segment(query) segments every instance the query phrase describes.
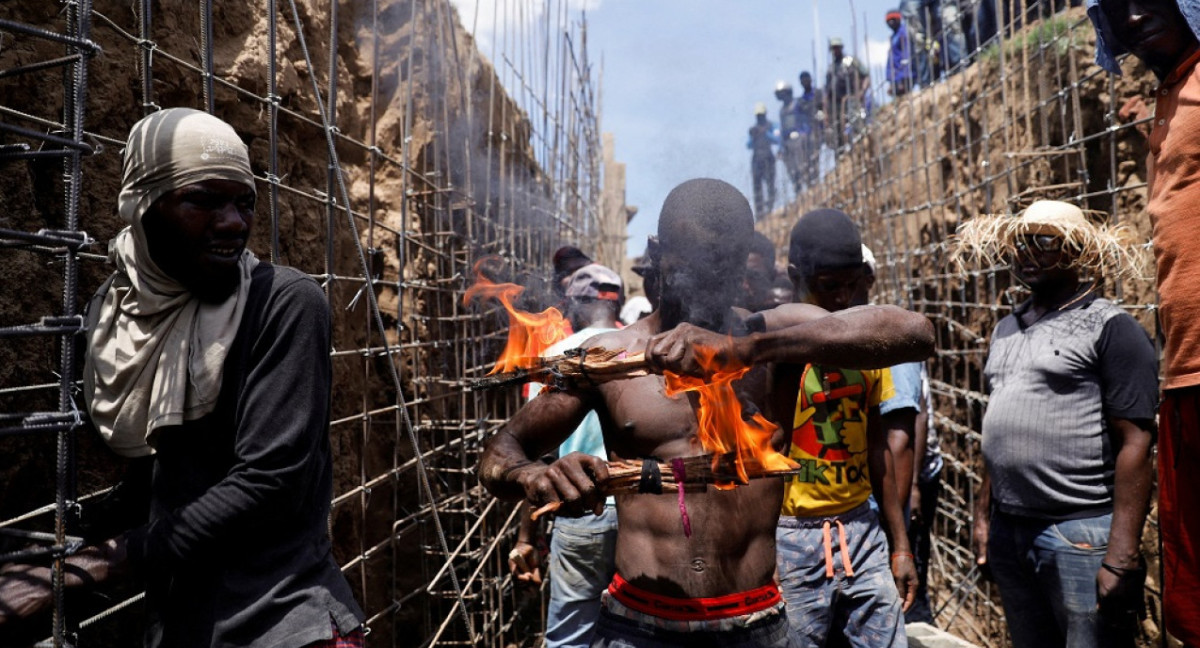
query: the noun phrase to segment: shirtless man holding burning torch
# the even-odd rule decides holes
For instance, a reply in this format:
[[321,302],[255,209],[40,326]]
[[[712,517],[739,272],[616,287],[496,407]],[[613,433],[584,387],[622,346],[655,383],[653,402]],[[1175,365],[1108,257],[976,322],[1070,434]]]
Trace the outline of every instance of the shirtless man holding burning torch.
[[[928,357],[933,347],[932,327],[924,317],[891,306],[863,307],[833,314],[810,304],[791,304],[751,316],[734,308],[754,227],[749,202],[731,184],[702,178],[681,184],[667,196],[660,216],[657,247],[651,251],[661,284],[661,304],[654,313],[626,329],[598,336],[584,346],[642,352],[657,374],[548,392],[529,402],[489,441],[479,467],[480,480],[497,496],[507,500],[527,499],[535,508],[558,502],[558,515],[579,516],[603,508],[610,464],[598,458],[574,452],[548,465],[535,460],[560,443],[591,409],[599,413],[611,461],[645,460],[638,493],[618,493],[617,575],[606,594],[592,646],[789,646],[787,619],[775,581],[775,529],[782,505],[783,483],[778,479],[752,479],[737,488],[691,487],[677,491],[663,482],[686,483],[683,459],[714,452],[700,441],[696,393],[668,396],[668,380],[709,375],[718,369],[764,365],[736,384],[744,409],[737,418],[748,419],[754,403],[769,404],[772,393],[796,395],[796,384],[773,384],[765,366],[826,362],[845,367],[877,368]],[[774,451],[758,459],[763,466],[782,459]],[[779,419],[790,419],[793,410],[781,406]],[[717,352],[711,363],[704,358],[708,350]],[[663,474],[659,461],[672,464]]]

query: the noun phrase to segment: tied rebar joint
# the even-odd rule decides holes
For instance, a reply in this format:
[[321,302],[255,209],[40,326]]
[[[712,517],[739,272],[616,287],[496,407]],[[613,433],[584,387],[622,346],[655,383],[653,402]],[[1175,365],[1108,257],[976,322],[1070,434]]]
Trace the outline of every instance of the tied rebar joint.
[[95,240],[90,237],[85,231],[77,230],[42,229],[37,232],[38,236],[57,241],[65,246],[74,250],[94,244]]
[[55,412],[35,413],[25,417],[22,421],[22,424],[27,427],[34,427],[46,425],[52,425],[60,423],[67,423],[70,429],[77,429],[83,425],[83,420],[79,410],[73,408],[68,412]]
[[0,19],[0,30],[10,31],[59,43],[78,48],[86,55],[91,55],[101,53],[102,49],[97,43],[89,39],[76,38],[27,24],[9,20]]

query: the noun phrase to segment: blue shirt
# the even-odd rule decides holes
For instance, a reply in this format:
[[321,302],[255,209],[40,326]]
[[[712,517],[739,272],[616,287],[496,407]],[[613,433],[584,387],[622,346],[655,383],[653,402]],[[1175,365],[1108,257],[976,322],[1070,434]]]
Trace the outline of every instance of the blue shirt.
[[754,124],[749,130],[749,135],[746,146],[754,151],[754,155],[772,155],[772,145],[776,145],[780,144],[780,137],[778,129],[775,124],[768,120],[763,124]]
[[908,37],[906,23],[902,20],[898,28],[892,35],[890,40],[891,44],[888,59],[887,80],[893,83],[905,81],[912,79],[911,58],[911,43]]
[[[596,411],[589,411],[583,420],[571,435],[559,446],[558,453],[560,457],[573,452],[581,452],[609,461],[603,437],[603,431]],[[615,329],[596,327],[588,327],[554,344],[543,353],[543,357],[559,355],[570,349],[578,347],[592,337]],[[544,387],[538,383],[531,383],[529,399],[536,397]],[[615,506],[615,499],[610,496],[605,503],[609,506]]]
[[925,452],[923,456],[915,458],[915,462],[919,469],[919,479],[923,482],[928,482],[940,473],[944,462],[941,456],[932,409],[932,404],[927,373],[923,362],[912,362],[891,367],[895,396],[881,403],[879,411],[883,414],[905,408],[912,408],[919,412],[928,411]]

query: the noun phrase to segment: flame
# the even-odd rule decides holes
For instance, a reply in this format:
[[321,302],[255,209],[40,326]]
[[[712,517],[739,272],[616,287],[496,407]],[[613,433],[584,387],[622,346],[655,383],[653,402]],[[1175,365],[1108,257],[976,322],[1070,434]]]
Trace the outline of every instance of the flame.
[[488,279],[481,271],[488,259],[484,258],[475,264],[476,282],[464,293],[463,302],[464,306],[477,298],[498,300],[509,315],[509,334],[506,346],[489,375],[532,367],[548,347],[568,337],[570,329],[569,323],[557,309],[550,307],[540,313],[529,313],[513,307],[513,300],[524,291],[524,287],[510,283],[496,283]]
[[766,471],[796,470],[799,465],[772,448],[771,437],[779,428],[756,411],[749,419],[745,418],[742,404],[736,396],[732,383],[746,374],[751,368],[736,362],[720,361],[717,348],[697,347],[695,351],[697,360],[704,369],[714,372],[706,379],[664,372],[668,397],[694,390],[698,395],[698,436],[704,449],[713,455],[713,472],[718,473],[718,465],[724,457],[732,455],[737,475],[737,483],[717,483],[718,488],[726,489],[748,483],[747,462],[756,464]]

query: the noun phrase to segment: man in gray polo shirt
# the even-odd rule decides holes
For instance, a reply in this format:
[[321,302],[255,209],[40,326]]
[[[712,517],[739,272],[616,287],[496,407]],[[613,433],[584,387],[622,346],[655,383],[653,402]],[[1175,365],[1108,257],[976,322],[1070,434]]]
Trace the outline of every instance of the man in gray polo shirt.
[[1153,477],[1150,458],[1157,393],[1156,353],[1144,329],[1124,310],[1098,295],[1099,282],[1080,282],[1081,274],[1116,276],[1131,257],[1118,230],[1092,225],[1077,207],[1063,202],[1038,201],[1018,217],[983,217],[961,227],[959,245],[984,257],[1007,258],[1015,275],[1033,294],[995,327],[985,370],[991,396],[983,419],[983,453],[987,469],[975,504],[974,541],[978,563],[989,565],[999,587],[1014,647],[1093,646],[1133,646],[1137,610],[1140,605],[1145,572],[1139,546]]

